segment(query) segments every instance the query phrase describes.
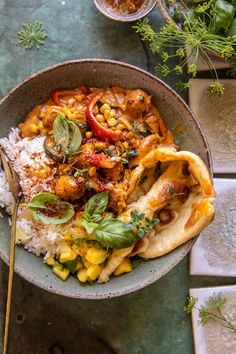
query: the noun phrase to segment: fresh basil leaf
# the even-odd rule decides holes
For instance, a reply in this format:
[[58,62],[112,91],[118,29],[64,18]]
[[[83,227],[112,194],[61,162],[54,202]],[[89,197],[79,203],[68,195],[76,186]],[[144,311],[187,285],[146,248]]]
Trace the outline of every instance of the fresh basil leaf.
[[[87,204],[85,209],[85,213],[88,217],[88,214],[93,222],[94,220],[95,222],[97,214],[101,215],[106,209],[108,202],[108,192],[104,192],[97,194],[90,198]],[[93,217],[93,215],[95,217],[95,221]]]
[[24,204],[21,206],[26,206],[30,209],[35,220],[40,221],[45,224],[61,224],[65,223],[73,217],[75,213],[73,205],[67,202],[62,201],[61,199],[54,195],[50,193],[40,193],[32,198],[29,204]]
[[94,222],[90,221],[83,217],[80,219],[80,223],[85,229],[88,234],[92,234],[94,231],[98,226],[98,224]]
[[53,130],[54,138],[56,145],[59,145],[62,151],[65,151],[67,149],[69,142],[69,128],[66,117],[63,115],[58,115],[55,119],[53,123]]
[[80,146],[82,141],[82,137],[79,126],[74,122],[68,119],[63,115],[58,115],[55,119],[53,125],[53,129],[54,139],[57,147],[58,145],[60,149],[60,150],[70,157],[74,155],[78,150]]
[[68,120],[67,121],[69,128],[69,136],[68,151],[68,155],[71,156],[75,154],[78,150],[80,146],[82,141],[82,136],[79,127],[75,122]]
[[127,225],[120,220],[114,219],[104,219],[94,231],[97,239],[103,246],[112,248],[113,249],[119,249],[128,247],[132,245],[137,241],[137,237],[136,236],[133,232],[131,228],[127,227]]

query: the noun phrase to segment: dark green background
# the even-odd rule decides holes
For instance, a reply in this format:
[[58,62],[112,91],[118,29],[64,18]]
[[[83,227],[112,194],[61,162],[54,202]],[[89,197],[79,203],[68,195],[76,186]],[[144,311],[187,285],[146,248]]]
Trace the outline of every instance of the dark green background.
[[[232,279],[189,277],[187,257],[179,265],[161,280],[146,288],[133,294],[114,299],[94,301],[68,299],[51,294],[32,285],[15,274],[9,345],[9,354],[42,354],[46,353],[91,354],[121,353],[126,354],[193,354],[192,334],[190,317],[183,310],[189,287],[194,287],[234,283]],[[11,88],[29,75],[47,66],[70,59],[89,58],[107,58],[124,61],[153,72],[158,58],[151,55],[133,29],[131,24],[125,24],[112,21],[101,15],[94,6],[92,0],[64,0],[64,6],[62,0],[0,0],[0,97],[5,95]],[[43,47],[29,51],[18,45],[17,32],[21,29],[21,22],[32,22],[40,19],[45,25],[48,37]],[[0,328],[1,332],[0,351],[2,351],[3,332],[8,268],[1,262],[0,267]],[[158,28],[164,21],[156,8],[148,17]],[[175,78],[172,76],[165,80],[172,86]]]

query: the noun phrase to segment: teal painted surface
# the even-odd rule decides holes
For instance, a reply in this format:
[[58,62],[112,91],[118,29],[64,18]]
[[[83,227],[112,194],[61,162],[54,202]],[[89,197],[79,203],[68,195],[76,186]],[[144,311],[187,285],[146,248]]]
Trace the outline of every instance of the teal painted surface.
[[[28,283],[16,275],[14,283],[9,353],[20,354],[66,353],[71,354],[83,353],[162,354],[193,354],[193,347],[190,317],[183,312],[183,308],[189,287],[193,287],[234,283],[234,279],[190,277],[188,273],[188,261],[186,257],[176,268],[158,282],[136,293],[115,299],[98,301],[72,300],[51,294]],[[132,24],[117,23],[102,16],[95,8],[92,0],[0,0],[0,95],[5,95],[13,86],[32,73],[49,65],[66,60],[91,57],[106,58],[125,61],[153,72],[155,63],[159,60],[150,54],[132,28]],[[18,40],[17,34],[23,21],[31,22],[35,20],[42,20],[49,35],[45,45],[39,50],[27,51],[17,44]],[[7,278],[7,267],[0,262],[0,326],[1,330],[0,353],[2,344]],[[157,26],[163,23],[161,15],[155,9],[148,18]],[[175,77],[170,77],[166,82],[173,86]]]

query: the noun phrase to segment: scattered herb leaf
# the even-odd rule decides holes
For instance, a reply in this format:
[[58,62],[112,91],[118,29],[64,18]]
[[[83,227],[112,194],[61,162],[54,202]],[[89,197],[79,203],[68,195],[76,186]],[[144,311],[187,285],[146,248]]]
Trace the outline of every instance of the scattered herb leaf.
[[33,24],[27,23],[22,23],[22,30],[18,32],[19,38],[19,43],[23,45],[26,49],[30,49],[33,47],[39,48],[42,45],[44,45],[45,38],[47,37],[47,33],[45,32],[43,23],[39,21],[37,21]]
[[29,207],[35,220],[40,221],[45,224],[62,224],[67,222],[73,217],[75,213],[73,205],[69,203],[62,200],[56,196],[50,193],[40,193],[35,196],[31,199],[30,203],[26,204],[26,202],[20,205],[23,206]]
[[210,320],[212,320],[236,333],[236,326],[228,320],[222,312],[223,308],[227,301],[227,299],[222,297],[221,293],[217,294],[214,293],[211,297],[209,297],[205,304],[206,305],[201,305],[199,309],[196,305],[198,301],[198,299],[191,296],[187,298],[187,304],[184,308],[185,313],[186,312],[190,314],[193,309],[193,308],[197,310],[199,314],[199,322],[203,327]]

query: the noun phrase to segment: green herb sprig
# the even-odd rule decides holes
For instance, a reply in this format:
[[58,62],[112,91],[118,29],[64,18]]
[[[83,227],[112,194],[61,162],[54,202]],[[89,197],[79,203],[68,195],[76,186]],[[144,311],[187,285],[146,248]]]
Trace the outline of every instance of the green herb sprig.
[[[236,44],[236,35],[224,37],[219,34],[213,34],[205,21],[201,19],[205,16],[213,21],[213,16],[208,7],[202,5],[201,8],[196,8],[193,12],[195,15],[190,18],[183,13],[184,19],[184,25],[182,28],[177,26],[173,20],[169,20],[166,25],[161,28],[159,32],[154,31],[147,18],[138,22],[134,28],[144,41],[148,42],[152,53],[160,55],[161,63],[156,66],[156,70],[161,76],[165,77],[172,73],[176,73],[176,75],[181,76],[186,68],[189,75],[189,79],[186,83],[180,80],[175,85],[182,89],[188,89],[191,85],[191,80],[197,75],[197,62],[200,54],[207,64],[212,75],[213,81],[208,90],[210,95],[222,95],[224,91],[224,86],[219,80],[217,72],[209,55],[209,51],[221,56],[222,60],[227,60],[234,69],[234,63],[236,56],[235,48]],[[186,54],[186,47],[190,48],[190,56],[194,58],[192,64],[188,65]],[[179,59],[179,63],[172,68],[169,60],[173,58]],[[171,48],[174,49],[174,54],[169,54],[168,50]],[[228,71],[230,76],[235,70]]]
[[35,47],[39,49],[41,45],[44,45],[45,38],[47,37],[47,34],[41,21],[36,21],[36,22],[32,24],[28,23],[22,23],[22,30],[18,32],[19,39],[19,43],[25,47],[26,49],[30,49],[34,47]]
[[[107,148],[102,150],[105,154],[111,157],[115,161],[120,162],[124,164],[128,164],[129,162],[129,160],[123,157],[122,156],[123,152],[120,151],[119,148],[112,145]],[[128,158],[134,157],[134,156],[138,155],[138,150],[134,149],[125,149],[124,152]]]
[[201,305],[199,309],[196,305],[198,301],[198,299],[191,296],[187,298],[187,304],[184,308],[184,312],[191,313],[194,307],[199,313],[199,322],[203,327],[210,320],[212,320],[236,333],[236,326],[231,323],[225,316],[222,312],[223,308],[227,301],[227,299],[222,297],[221,293],[217,294],[214,293],[211,297],[207,300],[205,305]]
[[143,238],[145,234],[152,230],[159,222],[159,220],[157,219],[150,220],[149,218],[145,217],[145,215],[144,213],[140,213],[137,210],[131,211],[131,221],[125,225],[132,228],[137,232],[137,236],[140,238]]

